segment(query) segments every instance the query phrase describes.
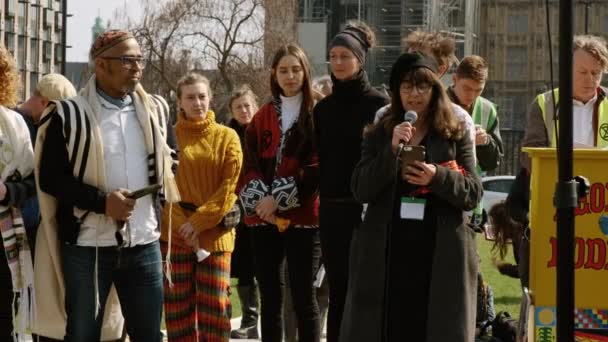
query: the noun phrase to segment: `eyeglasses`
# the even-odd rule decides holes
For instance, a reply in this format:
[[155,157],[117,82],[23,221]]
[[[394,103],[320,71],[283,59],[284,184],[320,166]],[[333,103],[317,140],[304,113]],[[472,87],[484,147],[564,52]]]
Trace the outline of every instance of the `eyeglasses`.
[[413,93],[414,89],[417,89],[418,93],[423,94],[424,94],[428,93],[431,89],[432,88],[431,84],[425,83],[418,84],[414,85],[410,83],[402,83],[400,86],[400,92],[407,94],[409,94]]
[[132,69],[135,65],[136,64],[138,65],[140,69],[144,69],[146,65],[146,61],[147,60],[142,57],[119,56],[118,57],[109,56],[107,57],[101,57],[101,58],[109,60],[119,60],[126,69]]

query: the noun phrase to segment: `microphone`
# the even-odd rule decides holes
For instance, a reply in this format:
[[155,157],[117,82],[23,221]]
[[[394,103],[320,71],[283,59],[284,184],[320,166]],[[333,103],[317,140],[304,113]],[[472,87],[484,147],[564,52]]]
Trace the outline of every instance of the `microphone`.
[[[404,122],[408,122],[412,124],[414,124],[417,120],[418,116],[416,112],[411,110],[408,110],[404,115]],[[398,151],[401,151],[406,144],[408,143],[403,140],[400,140],[400,142],[398,146]]]

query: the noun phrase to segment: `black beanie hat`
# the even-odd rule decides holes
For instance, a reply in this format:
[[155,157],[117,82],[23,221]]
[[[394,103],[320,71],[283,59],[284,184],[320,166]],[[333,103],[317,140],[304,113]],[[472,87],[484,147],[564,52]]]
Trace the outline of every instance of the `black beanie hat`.
[[330,50],[336,46],[342,46],[347,48],[353,52],[356,57],[362,64],[365,63],[365,57],[370,47],[367,37],[366,33],[360,29],[356,27],[352,26],[346,26],[343,30],[334,37],[330,44]]
[[391,91],[397,91],[399,88],[404,75],[413,69],[422,68],[427,68],[436,74],[438,71],[438,67],[434,59],[430,58],[425,55],[418,52],[412,53],[404,53],[394,63],[391,71],[389,84]]

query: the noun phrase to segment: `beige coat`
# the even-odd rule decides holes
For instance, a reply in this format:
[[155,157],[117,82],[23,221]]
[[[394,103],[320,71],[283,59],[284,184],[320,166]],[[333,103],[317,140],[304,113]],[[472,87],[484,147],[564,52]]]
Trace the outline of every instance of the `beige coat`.
[[[36,300],[35,321],[32,331],[39,335],[62,340],[65,335],[66,324],[65,295],[60,248],[60,242],[56,233],[58,229],[55,215],[57,207],[57,199],[39,189],[40,159],[48,125],[43,123],[39,127],[35,152],[35,172],[38,197],[40,205],[41,221],[37,237],[34,273]],[[135,104],[138,117],[146,115],[145,120],[140,118],[140,122],[148,123],[151,119],[154,123],[144,130],[147,143],[156,143],[157,174],[164,187],[167,201],[174,203],[180,200],[171,170],[171,152],[164,142],[164,134],[156,116],[146,113],[155,113],[161,109],[153,107],[153,103],[140,99],[148,99],[147,95],[140,85],[135,89],[136,99]],[[102,144],[97,142],[100,135],[94,115],[88,115],[94,130],[90,153],[83,181],[101,189],[105,189],[105,171]],[[102,341],[120,339],[123,329],[123,319],[116,291],[113,286],[107,298],[101,336]],[[87,111],[95,113],[96,103],[95,77],[92,77],[85,88],[73,100],[85,108],[93,107]],[[52,105],[43,114],[41,122],[45,122],[45,116],[55,112]],[[163,138],[163,139],[152,139],[152,135]]]

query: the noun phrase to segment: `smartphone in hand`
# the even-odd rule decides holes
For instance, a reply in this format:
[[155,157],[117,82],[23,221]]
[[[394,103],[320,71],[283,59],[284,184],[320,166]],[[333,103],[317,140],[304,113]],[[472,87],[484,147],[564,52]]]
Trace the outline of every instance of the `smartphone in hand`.
[[495,241],[496,238],[495,231],[494,227],[490,224],[486,223],[484,229],[484,235],[486,240],[491,241]]
[[407,166],[418,167],[413,163],[416,161],[425,162],[426,151],[424,146],[412,145],[406,145],[403,149],[400,156],[401,165],[401,176],[403,180],[408,173],[407,170]]
[[127,197],[133,199],[137,199],[145,196],[150,194],[154,194],[158,192],[160,190],[161,186],[158,184],[154,184],[137,190],[130,193]]

